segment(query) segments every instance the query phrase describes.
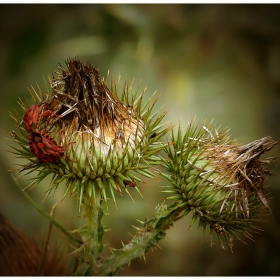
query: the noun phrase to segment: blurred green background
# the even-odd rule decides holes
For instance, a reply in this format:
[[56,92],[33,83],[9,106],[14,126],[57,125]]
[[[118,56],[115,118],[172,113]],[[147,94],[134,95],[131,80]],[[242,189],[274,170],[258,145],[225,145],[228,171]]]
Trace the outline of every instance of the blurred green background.
[[[45,91],[44,79],[69,57],[77,56],[84,61],[89,61],[100,70],[101,76],[106,76],[108,69],[115,77],[121,72],[123,83],[126,76],[137,84],[142,80],[141,88],[147,87],[147,98],[156,90],[161,96],[157,106],[169,111],[166,118],[176,125],[180,119],[184,127],[195,115],[197,121],[212,120],[218,126],[230,128],[232,137],[244,144],[271,134],[276,141],[280,138],[280,5],[213,4],[157,5],[115,5],[111,4],[43,5],[2,5],[0,7],[0,126],[1,134],[0,165],[0,210],[11,223],[31,236],[45,236],[49,224],[25,199],[6,170],[15,169],[19,161],[6,152],[9,148],[9,131],[15,128],[8,111],[22,112],[17,103],[18,98],[31,100],[27,87],[39,85]],[[280,178],[279,159],[271,167],[275,175],[266,180],[272,197],[271,206],[275,219],[267,214],[261,224],[265,231],[254,235],[256,241],[246,240],[247,245],[235,239],[233,255],[229,249],[224,251],[217,242],[211,248],[209,236],[203,237],[196,224],[189,229],[190,216],[180,220],[167,233],[166,239],[160,242],[161,249],[147,252],[146,262],[142,259],[135,260],[130,267],[120,271],[118,275],[151,276],[163,275],[170,276],[280,276],[280,195],[279,182]],[[105,241],[110,247],[121,248],[121,240],[126,244],[134,232],[131,224],[138,225],[136,220],[152,217],[154,208],[164,197],[159,188],[165,181],[145,180],[141,187],[145,201],[135,191],[133,203],[127,195],[118,198],[118,211],[113,202],[109,203],[109,214],[104,219],[104,223],[111,230],[105,234]],[[74,198],[67,199],[57,208],[55,217],[68,229],[74,229],[80,222]],[[55,202],[60,202],[63,190],[59,189],[41,204],[48,182],[44,182],[29,193],[48,213]],[[58,230],[53,229],[51,240],[53,245],[58,244],[65,255],[71,251],[68,241]],[[28,185],[27,176],[19,180],[22,187]],[[269,155],[279,156],[279,145]]]

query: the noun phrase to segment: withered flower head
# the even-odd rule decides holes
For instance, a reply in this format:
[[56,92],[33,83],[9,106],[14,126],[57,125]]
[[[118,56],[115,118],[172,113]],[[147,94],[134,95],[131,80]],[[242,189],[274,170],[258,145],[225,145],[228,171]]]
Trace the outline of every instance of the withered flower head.
[[[78,193],[79,203],[82,203],[85,196],[93,200],[98,192],[107,203],[108,190],[115,202],[114,189],[121,194],[123,188],[130,195],[128,188],[133,187],[139,192],[136,183],[142,180],[135,174],[139,174],[149,177],[153,176],[151,169],[152,165],[158,164],[159,159],[155,154],[163,149],[164,145],[160,140],[169,130],[160,124],[165,114],[151,113],[156,101],[152,101],[153,96],[144,103],[143,99],[144,89],[139,95],[137,89],[135,93],[131,92],[133,87],[126,82],[123,88],[121,98],[117,94],[117,88],[119,81],[112,81],[109,90],[107,82],[101,79],[98,71],[89,63],[84,64],[77,58],[66,60],[66,68],[60,66],[55,78],[50,79],[51,92],[45,95],[41,90],[37,92],[32,88],[31,93],[36,103],[29,107],[21,102],[20,104],[24,111],[23,122],[19,122],[17,117],[12,116],[20,126],[23,137],[13,134],[21,148],[15,150],[21,156],[29,159],[32,163],[24,166],[20,170],[39,170],[39,175],[33,180],[32,185],[36,185],[48,175],[53,173],[53,178],[47,193],[56,188],[62,181],[66,181],[66,190],[64,195]],[[154,133],[155,137],[151,137]]]
[[245,145],[241,145],[234,141],[229,141],[228,131],[211,130],[209,125],[203,125],[200,129],[191,122],[188,126],[184,134],[180,126],[177,135],[172,131],[172,145],[165,149],[168,155],[165,165],[170,174],[165,176],[171,183],[165,192],[171,193],[170,198],[181,204],[186,213],[193,212],[193,222],[199,217],[199,226],[207,231],[216,233],[222,244],[223,237],[229,245],[232,246],[232,236],[243,235],[247,237],[252,238],[250,231],[258,229],[254,223],[261,218],[260,216],[265,207],[270,213],[266,192],[266,187],[264,183],[264,176],[271,173],[264,165],[271,163],[275,158],[260,159],[260,156],[272,149],[278,143],[268,136]]

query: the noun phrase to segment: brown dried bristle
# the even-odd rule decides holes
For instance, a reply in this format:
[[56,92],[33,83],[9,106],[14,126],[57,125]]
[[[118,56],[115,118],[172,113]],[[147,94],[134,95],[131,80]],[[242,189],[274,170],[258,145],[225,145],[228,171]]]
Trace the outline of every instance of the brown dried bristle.
[[117,138],[124,142],[127,134],[134,134],[140,122],[139,113],[132,110],[122,102],[119,99],[117,95],[111,92],[100,77],[99,71],[88,62],[84,65],[79,59],[68,59],[66,62],[67,70],[60,65],[61,73],[57,73],[57,78],[52,80],[52,96],[47,102],[47,108],[57,113],[64,120],[59,122],[60,126],[72,126],[73,131],[91,131],[106,143],[113,141]]
[[[38,276],[39,268],[42,256],[42,251],[39,247],[36,240],[32,239],[19,231],[8,222],[0,212],[0,276]],[[44,260],[40,276],[67,276],[65,261],[63,258],[61,253],[55,247],[55,250],[49,249]]]

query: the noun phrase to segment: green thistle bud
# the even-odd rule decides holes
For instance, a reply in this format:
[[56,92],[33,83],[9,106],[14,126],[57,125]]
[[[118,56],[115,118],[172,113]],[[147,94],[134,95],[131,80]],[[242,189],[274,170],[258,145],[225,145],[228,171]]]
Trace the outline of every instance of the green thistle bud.
[[[51,92],[44,94],[41,90],[37,92],[32,88],[31,93],[37,105],[29,107],[22,102],[20,104],[24,111],[23,121],[19,122],[19,117],[12,116],[21,129],[22,137],[13,132],[14,138],[21,148],[15,148],[16,153],[21,157],[29,159],[31,163],[22,167],[21,171],[29,171],[38,170],[39,174],[33,181],[31,185],[36,185],[51,173],[53,178],[46,194],[56,189],[61,182],[66,181],[66,189],[63,196],[77,194],[80,206],[86,197],[89,201],[96,201],[96,197],[102,197],[106,203],[108,190],[115,202],[114,190],[121,194],[123,189],[131,196],[128,188],[132,187],[140,193],[136,183],[141,180],[136,173],[149,177],[153,176],[150,167],[159,163],[159,158],[155,155],[166,146],[160,140],[169,129],[160,124],[165,114],[151,113],[156,101],[152,102],[152,97],[144,104],[143,99],[144,89],[138,96],[138,90],[132,94],[132,84],[125,83],[120,99],[117,94],[117,88],[119,81],[111,82],[111,86],[109,90],[107,82],[101,79],[98,71],[89,63],[84,64],[78,59],[67,59],[65,69],[61,66],[55,78],[50,78]],[[150,136],[156,133],[156,138]]]
[[200,129],[190,122],[184,135],[180,126],[177,136],[172,131],[172,144],[166,150],[168,158],[165,162],[165,166],[171,175],[164,175],[171,183],[165,192],[171,193],[170,199],[174,199],[184,210],[186,214],[193,211],[193,222],[198,218],[200,227],[210,232],[215,232],[222,243],[223,237],[231,248],[232,244],[232,236],[238,236],[237,232],[247,237],[252,238],[250,231],[259,229],[253,223],[258,220],[263,208],[269,209],[264,182],[264,174],[272,174],[265,168],[265,164],[271,163],[276,158],[268,158],[261,161],[260,156],[273,148],[278,143],[270,137],[266,137],[243,146],[234,141],[229,141],[228,131],[210,130],[211,124],[207,126],[203,125]]

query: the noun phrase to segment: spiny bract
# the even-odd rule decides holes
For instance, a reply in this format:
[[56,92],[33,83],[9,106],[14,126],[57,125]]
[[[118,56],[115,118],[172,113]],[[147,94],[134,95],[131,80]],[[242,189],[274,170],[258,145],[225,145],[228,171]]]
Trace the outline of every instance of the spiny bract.
[[[145,89],[138,95],[139,86],[133,94],[132,90],[133,84],[125,83],[120,98],[117,94],[117,89],[119,82],[112,81],[110,89],[108,87],[108,77],[103,82],[98,71],[88,62],[84,64],[78,58],[66,60],[66,68],[60,67],[60,71],[56,72],[56,78],[49,78],[51,90],[47,95],[39,88],[38,93],[34,88],[30,91],[35,103],[41,105],[36,130],[39,134],[49,138],[53,148],[48,150],[42,137],[36,140],[30,139],[33,149],[44,162],[40,164],[30,149],[28,142],[29,134],[35,133],[30,128],[26,131],[20,117],[12,115],[20,129],[21,137],[14,130],[12,133],[21,148],[14,148],[14,152],[21,157],[29,159],[31,163],[27,165],[22,166],[21,171],[31,172],[35,170],[39,171],[38,176],[32,180],[31,186],[35,186],[50,174],[54,176],[46,193],[49,194],[52,190],[56,189],[61,182],[66,181],[65,197],[77,193],[79,204],[83,203],[85,196],[94,203],[96,192],[99,192],[107,204],[107,196],[108,190],[115,202],[114,190],[121,194],[123,189],[131,196],[128,188],[132,187],[140,193],[136,183],[142,180],[136,174],[152,177],[151,166],[158,164],[160,159],[155,155],[166,146],[161,140],[170,128],[160,124],[165,114],[158,111],[151,113],[158,99],[153,100],[154,94],[145,102],[143,102]],[[43,153],[54,153],[57,144],[65,147],[55,156],[56,161],[50,162],[51,155]],[[20,104],[25,113],[29,106],[21,101]],[[39,117],[47,111],[53,112],[53,116]],[[150,136],[156,134],[156,138]]]
[[171,193],[169,198],[175,200],[179,204],[184,207],[186,214],[193,211],[193,222],[199,217],[199,224],[203,229],[212,232],[214,230],[222,243],[222,236],[231,247],[232,245],[232,237],[239,233],[251,238],[250,231],[259,229],[253,223],[259,219],[263,207],[269,210],[264,182],[264,175],[271,174],[265,167],[266,164],[273,162],[274,158],[260,159],[260,156],[273,148],[278,143],[268,136],[245,145],[241,145],[234,141],[229,141],[228,131],[211,130],[211,124],[199,127],[190,122],[184,134],[180,126],[176,136],[173,130],[170,146],[165,149],[168,157],[165,161],[165,166],[170,174],[163,174],[171,184],[167,186],[165,192]]

